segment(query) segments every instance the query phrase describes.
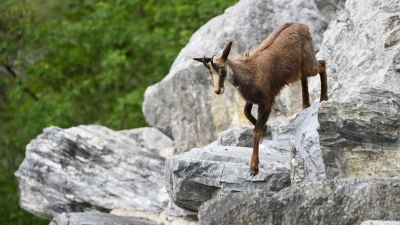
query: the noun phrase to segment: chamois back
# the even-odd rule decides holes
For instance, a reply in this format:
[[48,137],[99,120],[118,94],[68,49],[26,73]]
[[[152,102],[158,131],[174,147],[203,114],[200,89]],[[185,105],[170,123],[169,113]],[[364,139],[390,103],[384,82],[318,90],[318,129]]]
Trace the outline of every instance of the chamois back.
[[253,86],[253,90],[246,92],[241,95],[250,102],[259,103],[262,99],[258,96],[269,96],[265,100],[273,101],[275,97],[285,85],[298,81],[302,78],[316,75],[318,73],[317,66],[313,44],[309,29],[306,25],[294,23],[287,23],[281,25],[277,28],[255,49],[251,51],[248,55],[240,59],[235,62],[231,62],[231,65],[236,63],[248,68],[247,71],[253,71],[247,74]]

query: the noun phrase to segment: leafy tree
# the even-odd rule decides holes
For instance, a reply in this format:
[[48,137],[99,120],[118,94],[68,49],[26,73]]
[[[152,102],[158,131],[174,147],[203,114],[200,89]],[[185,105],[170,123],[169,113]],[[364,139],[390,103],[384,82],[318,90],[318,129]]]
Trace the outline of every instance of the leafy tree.
[[144,91],[146,87],[159,81],[167,74],[170,66],[182,47],[187,43],[192,33],[214,16],[223,13],[224,9],[234,4],[238,0],[216,0],[212,1],[186,0],[169,1],[143,0],[124,1],[120,0],[71,0],[63,1],[41,0],[0,0],[0,167],[2,171],[0,179],[0,205],[0,224],[48,224],[48,221],[28,214],[18,207],[17,182],[13,174],[23,159],[26,144],[40,134],[43,128],[53,125],[65,128],[82,124],[100,124],[117,130],[146,126],[141,110]]

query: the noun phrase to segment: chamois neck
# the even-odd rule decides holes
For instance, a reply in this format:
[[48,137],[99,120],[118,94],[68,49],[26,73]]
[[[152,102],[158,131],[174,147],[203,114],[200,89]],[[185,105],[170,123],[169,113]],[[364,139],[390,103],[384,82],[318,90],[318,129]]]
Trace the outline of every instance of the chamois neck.
[[234,60],[228,59],[227,62],[229,77],[229,82],[235,87],[242,86],[248,83],[248,80],[252,74],[256,74],[253,68],[247,63],[245,63],[239,60]]

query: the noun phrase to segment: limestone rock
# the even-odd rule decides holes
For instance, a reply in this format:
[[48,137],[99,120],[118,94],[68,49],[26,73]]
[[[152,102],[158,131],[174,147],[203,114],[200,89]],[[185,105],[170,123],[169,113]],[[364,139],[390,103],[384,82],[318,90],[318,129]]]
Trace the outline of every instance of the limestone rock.
[[348,179],[330,180],[329,181],[306,183],[292,186],[284,189],[277,193],[273,193],[266,191],[253,191],[237,193],[220,198],[211,200],[201,205],[199,212],[199,217],[200,223],[204,225],[245,224],[276,224],[280,225],[289,224],[305,225],[314,224],[359,224],[364,220],[400,220],[400,179],[355,178]]
[[[368,0],[364,1],[352,0],[347,0],[345,4],[345,9],[341,12],[337,18],[330,23],[329,28],[325,31],[321,49],[316,58],[325,59],[327,63],[329,98],[334,101],[345,102],[352,101],[352,97],[358,95],[362,89],[371,88],[387,90],[400,95],[400,75],[398,62],[400,49],[400,4],[398,0],[389,1],[383,0]],[[311,100],[318,101],[320,89],[320,81],[317,79],[311,79],[309,84]]]
[[20,206],[28,212],[44,218],[51,219],[58,214],[64,212],[75,212],[92,211],[109,212],[117,205],[124,205],[133,206],[140,210],[154,212],[159,212],[166,208],[169,199],[164,187],[164,159],[148,149],[141,148],[139,143],[126,136],[104,127],[96,125],[80,126],[67,129],[52,127],[46,128],[42,134],[28,144],[26,150],[26,157],[15,174],[19,182],[19,190]]
[[126,135],[135,140],[139,143],[141,147],[145,148],[152,151],[165,158],[168,156],[173,154],[174,150],[174,142],[167,136],[157,129],[152,127],[145,127],[143,128],[137,128],[135,129],[116,131],[122,134]]
[[108,225],[134,224],[147,225],[157,225],[158,223],[147,219],[135,217],[127,217],[112,215],[107,213],[91,212],[87,212],[85,213],[62,213],[55,217],[49,225],[97,225],[101,224]]
[[[294,136],[295,148],[291,161],[299,166],[292,166],[292,168],[292,182],[312,181],[348,177],[395,177],[400,175],[400,95],[389,91],[385,91],[371,88],[361,90],[359,95],[354,97],[352,102],[347,103],[329,102],[319,103],[299,113],[295,120],[296,132]],[[293,173],[306,175],[302,177],[295,177]]]
[[[217,145],[226,146],[252,147],[253,145],[253,132],[254,126],[238,126],[226,130],[218,134],[217,143]],[[264,134],[262,138],[263,138],[268,134]]]
[[289,153],[273,153],[263,149],[260,150],[260,169],[259,174],[253,177],[249,173],[249,165],[252,149],[240,147],[215,146],[213,147],[199,149],[197,148],[181,155],[176,155],[168,157],[166,163],[166,176],[167,182],[166,187],[170,197],[176,205],[184,209],[196,212],[201,203],[209,200],[214,197],[224,196],[231,193],[243,191],[260,189],[274,191],[278,191],[290,185],[289,164]]
[[[317,7],[314,1],[302,0],[242,0],[232,7],[227,9],[224,14],[214,18],[198,30],[191,38],[186,47],[182,49],[172,66],[168,75],[160,82],[147,88],[143,105],[143,111],[148,124],[159,129],[174,140],[177,153],[182,153],[196,147],[203,146],[217,139],[217,134],[231,127],[249,124],[243,113],[244,102],[233,88],[228,84],[224,95],[218,96],[213,93],[210,81],[202,64],[191,60],[195,57],[210,56],[214,54],[220,54],[222,50],[229,41],[234,41],[231,51],[231,57],[236,58],[255,48],[280,24],[287,22],[300,22],[309,26],[317,51],[322,40],[322,35],[327,25]],[[285,117],[299,111],[301,104],[301,89],[298,83],[283,90],[275,100],[276,104],[270,120],[281,116]]]

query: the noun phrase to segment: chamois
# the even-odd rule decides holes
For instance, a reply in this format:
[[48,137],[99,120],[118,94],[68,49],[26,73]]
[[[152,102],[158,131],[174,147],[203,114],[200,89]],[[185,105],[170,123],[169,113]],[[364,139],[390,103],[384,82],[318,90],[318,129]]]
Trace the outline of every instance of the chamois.
[[[221,95],[224,91],[224,82],[227,78],[230,83],[235,87],[246,102],[244,109],[244,114],[249,121],[255,126],[253,133],[254,143],[250,166],[250,174],[253,176],[258,174],[259,168],[259,143],[262,132],[266,130],[266,123],[270,114],[274,100],[284,86],[297,81],[301,79],[302,91],[302,108],[304,109],[310,106],[307,77],[314,76],[319,72],[321,83],[321,92],[320,101],[328,100],[327,89],[327,77],[324,60],[316,60],[315,55],[313,42],[308,28],[305,24],[291,23],[286,23],[279,26],[256,48],[240,59],[236,60],[228,58],[232,45],[232,41],[228,43],[220,57],[214,55],[212,58],[194,58],[193,60],[203,63],[212,79],[214,84],[214,92]],[[258,115],[257,119],[250,113],[254,103],[258,105]]]

